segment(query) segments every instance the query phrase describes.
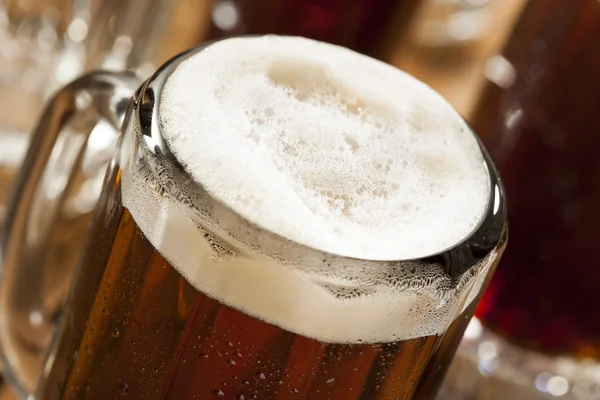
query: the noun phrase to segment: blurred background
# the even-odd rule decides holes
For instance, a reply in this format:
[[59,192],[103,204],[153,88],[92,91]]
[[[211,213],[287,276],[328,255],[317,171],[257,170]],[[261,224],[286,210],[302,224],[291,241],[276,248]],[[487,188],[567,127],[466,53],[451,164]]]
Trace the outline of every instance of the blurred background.
[[[475,128],[494,156],[507,187],[511,232],[509,250],[468,331],[448,376],[439,399],[600,399],[600,315],[596,307],[600,293],[600,273],[593,255],[600,221],[596,208],[600,197],[600,166],[595,155],[600,145],[600,126],[594,115],[600,107],[597,94],[600,84],[600,2],[594,0],[355,0],[0,0],[0,227],[10,189],[29,142],[30,135],[45,102],[55,90],[83,72],[99,68],[131,71],[144,79],[167,59],[196,44],[232,35],[277,33],[306,36],[346,46],[388,62],[414,75],[441,93]],[[83,187],[90,200],[79,212],[89,214],[95,200],[93,188]],[[10,391],[5,388],[0,400],[11,398]]]

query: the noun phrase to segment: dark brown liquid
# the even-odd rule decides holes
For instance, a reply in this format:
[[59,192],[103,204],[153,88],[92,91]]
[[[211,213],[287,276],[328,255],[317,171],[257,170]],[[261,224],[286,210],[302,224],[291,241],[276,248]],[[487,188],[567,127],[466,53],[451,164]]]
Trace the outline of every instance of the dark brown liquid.
[[497,163],[506,188],[511,235],[511,242],[477,313],[487,325],[515,342],[548,352],[600,357],[600,322],[598,304],[600,293],[600,264],[597,252],[600,234],[600,2],[596,0],[531,0],[504,52],[504,56],[513,64],[518,76],[513,85],[505,89],[489,83],[472,123],[475,129],[483,136]]
[[[128,210],[121,207],[117,180],[101,200],[103,210],[93,232],[91,245],[72,296],[60,340],[54,344],[55,361],[49,377],[43,385],[42,399],[111,399],[121,396],[136,399],[341,399],[345,400],[410,399],[431,399],[474,310],[474,305],[468,308],[452,325],[446,334],[390,343],[372,344],[330,344],[297,335],[244,314],[198,292],[154,249],[139,229]],[[355,321],[361,325],[369,321]]]
[[351,1],[335,0],[237,0],[240,22],[232,31],[223,31],[214,26],[210,36],[214,38],[243,34],[282,34],[306,37],[344,46],[369,55],[385,58],[390,49],[402,41],[410,20],[422,0],[357,0]]

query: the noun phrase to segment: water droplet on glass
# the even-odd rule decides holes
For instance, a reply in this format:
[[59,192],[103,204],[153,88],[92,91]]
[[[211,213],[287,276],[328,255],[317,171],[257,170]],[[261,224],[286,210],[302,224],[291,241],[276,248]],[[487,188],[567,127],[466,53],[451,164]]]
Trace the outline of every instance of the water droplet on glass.
[[231,359],[227,359],[226,362],[226,363],[230,365],[235,366],[236,364],[235,360]]
[[122,382],[119,387],[118,391],[121,396],[124,396],[128,394],[129,392],[129,387],[127,383],[123,382]]
[[113,331],[112,336],[115,338],[119,337],[120,333],[120,331],[118,327],[115,327]]
[[336,379],[335,378],[331,378],[327,380],[326,383],[328,384],[332,384],[334,383]]
[[214,389],[209,392],[215,396],[222,397],[224,397],[224,392],[222,390],[218,389]]
[[262,380],[266,379],[266,377],[264,373],[259,371],[255,373],[255,377],[256,379],[260,379]]

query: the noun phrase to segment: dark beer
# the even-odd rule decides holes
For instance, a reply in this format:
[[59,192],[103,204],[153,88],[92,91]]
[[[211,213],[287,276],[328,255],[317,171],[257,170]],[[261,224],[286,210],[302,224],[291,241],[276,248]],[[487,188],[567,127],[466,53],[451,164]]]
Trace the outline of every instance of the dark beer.
[[[126,120],[121,145],[103,192],[91,238],[40,387],[40,399],[102,399],[127,396],[138,399],[432,399],[504,246],[506,228],[501,186],[486,155],[464,121],[439,96],[419,82],[385,64],[338,47],[298,38],[265,37],[230,39],[186,55],[160,71],[138,90]],[[381,162],[380,145],[397,155]],[[361,84],[350,77],[369,83],[370,92],[356,92]],[[398,104],[411,111],[411,119],[397,111]],[[392,83],[400,90],[382,98]],[[402,212],[388,206],[397,202]],[[398,148],[386,146],[398,140]]]
[[600,320],[596,306],[600,289],[600,266],[596,253],[600,212],[600,158],[597,153],[600,146],[600,96],[600,54],[597,49],[600,38],[600,2],[593,0],[560,1],[532,0],[528,4],[503,54],[514,70],[507,71],[510,79],[488,84],[472,122],[475,129],[482,134],[501,171],[506,189],[511,226],[511,244],[477,312],[485,324],[515,343],[553,354],[567,354],[577,357],[600,358]]
[[[216,1],[213,10],[211,37],[218,38],[235,34],[277,34],[301,36],[344,46],[369,55],[386,59],[390,52],[403,40],[411,20],[422,0],[363,0],[348,2],[337,0],[236,0],[234,1]],[[227,19],[225,25],[219,17],[219,9],[222,13],[225,7],[232,14],[235,21]]]

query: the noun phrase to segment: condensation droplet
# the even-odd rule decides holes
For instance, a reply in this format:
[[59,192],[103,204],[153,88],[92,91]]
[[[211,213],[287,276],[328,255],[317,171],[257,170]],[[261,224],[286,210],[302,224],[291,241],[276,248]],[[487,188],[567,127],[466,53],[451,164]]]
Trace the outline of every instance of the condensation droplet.
[[122,382],[119,387],[118,391],[121,396],[123,396],[128,395],[129,391],[129,387],[127,383],[123,382]]

